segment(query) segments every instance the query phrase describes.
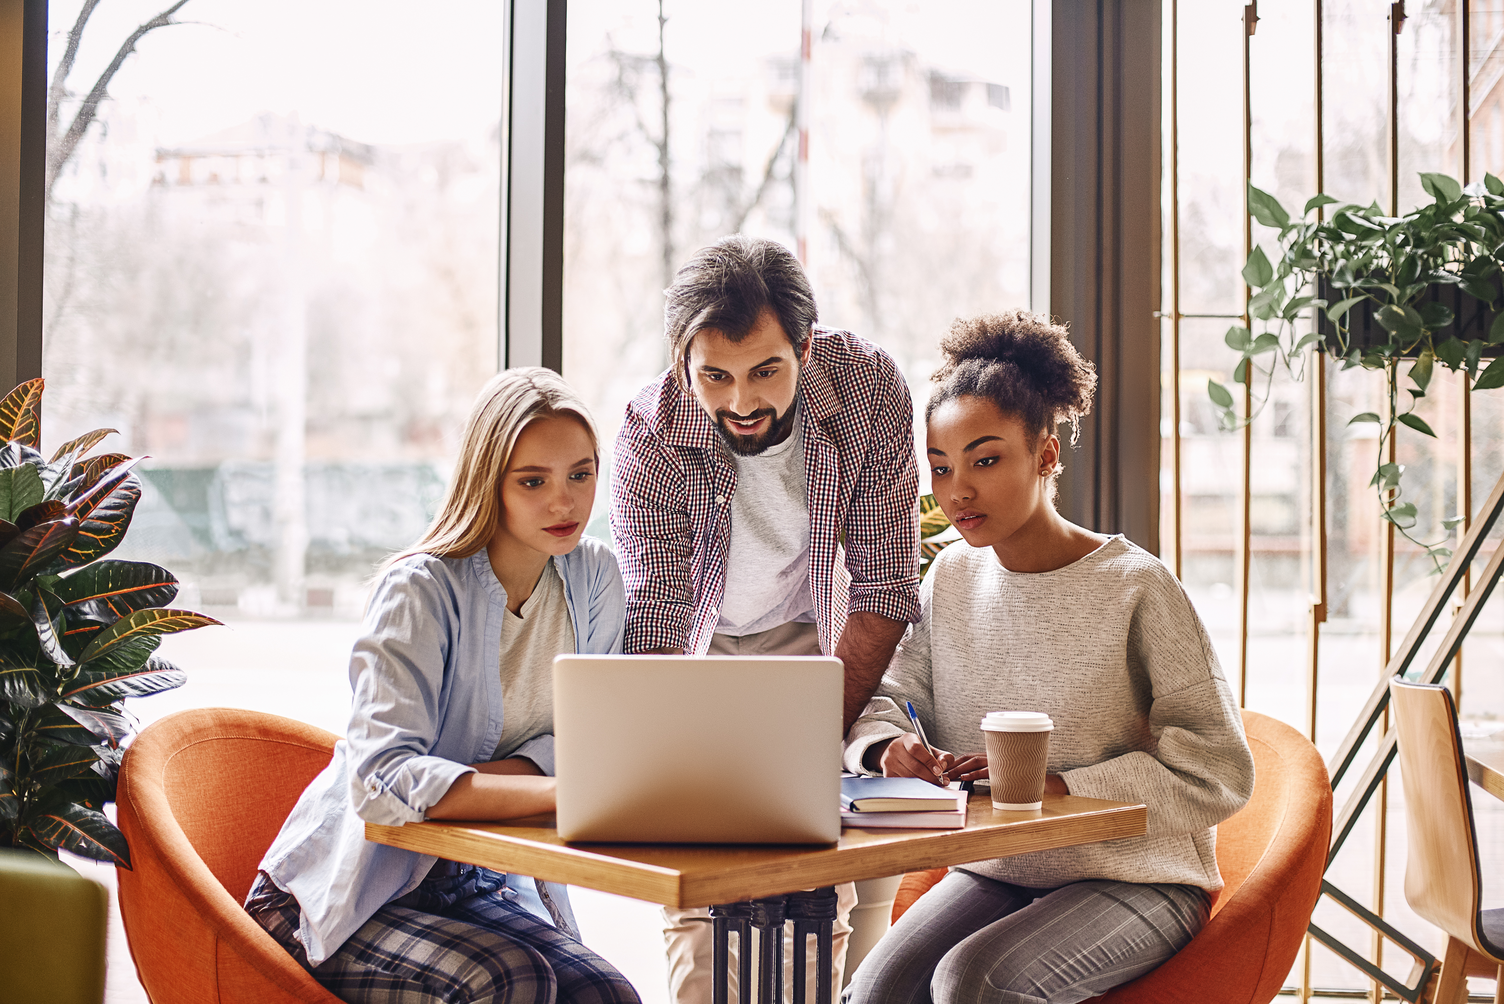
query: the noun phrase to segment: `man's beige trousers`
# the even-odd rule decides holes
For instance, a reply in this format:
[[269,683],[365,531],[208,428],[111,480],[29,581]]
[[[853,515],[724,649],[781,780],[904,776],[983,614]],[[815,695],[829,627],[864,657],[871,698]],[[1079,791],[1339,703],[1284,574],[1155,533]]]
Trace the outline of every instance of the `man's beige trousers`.
[[[670,997],[674,1004],[712,1004],[712,928],[707,908],[676,909],[664,908],[664,933],[667,956]],[[816,624],[788,623],[756,634],[737,637],[715,634],[708,655],[821,655]],[[848,939],[851,933],[850,914],[857,901],[854,883],[837,886],[837,917],[833,926],[832,953],[832,988],[837,996],[841,987]],[[792,922],[784,929],[784,1001],[792,1001]],[[734,934],[729,940],[730,987],[733,999],[753,999],[738,996],[740,941]],[[807,1000],[814,1000],[814,940],[807,947]],[[748,995],[754,995],[759,973],[758,934],[753,932],[752,968],[754,984]]]

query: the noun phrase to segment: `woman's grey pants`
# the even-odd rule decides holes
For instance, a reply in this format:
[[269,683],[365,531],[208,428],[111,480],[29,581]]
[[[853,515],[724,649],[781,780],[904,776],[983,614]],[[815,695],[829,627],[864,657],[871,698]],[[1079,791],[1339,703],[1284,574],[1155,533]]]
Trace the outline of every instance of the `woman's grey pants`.
[[1030,889],[954,870],[908,909],[855,972],[842,1001],[852,1004],[1075,1004],[1150,971],[1184,947],[1207,922],[1211,897],[1205,890],[1188,885],[1085,881],[1051,889]]

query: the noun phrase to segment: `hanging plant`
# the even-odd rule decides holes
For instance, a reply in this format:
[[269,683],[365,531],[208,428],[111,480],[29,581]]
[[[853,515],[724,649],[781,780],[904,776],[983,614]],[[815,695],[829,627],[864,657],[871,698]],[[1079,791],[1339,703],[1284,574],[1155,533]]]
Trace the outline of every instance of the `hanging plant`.
[[122,702],[181,686],[184,673],[154,653],[164,634],[220,623],[202,614],[167,607],[177,593],[177,579],[154,564],[102,559],[123,540],[142,490],[130,458],[118,453],[83,456],[115,430],[100,429],[61,445],[49,461],[39,452],[42,379],[22,383],[0,402],[0,577],[0,846],[28,849],[56,859],[59,848],[129,868],[130,858],[124,837],[101,811],[113,799],[122,741],[131,733],[133,721]]
[[[1426,552],[1439,572],[1451,554],[1445,540],[1429,543],[1412,535],[1418,517],[1416,504],[1402,499],[1403,466],[1385,461],[1386,450],[1399,425],[1433,438],[1436,432],[1413,409],[1429,388],[1437,364],[1468,375],[1473,391],[1504,387],[1504,313],[1500,312],[1501,263],[1504,259],[1504,182],[1492,175],[1466,188],[1444,174],[1422,173],[1422,186],[1434,201],[1400,217],[1385,216],[1376,203],[1367,207],[1342,204],[1324,193],[1313,196],[1294,220],[1274,197],[1249,184],[1248,210],[1259,224],[1277,231],[1278,256],[1274,262],[1256,244],[1241,272],[1251,292],[1247,309],[1254,327],[1232,326],[1224,340],[1239,356],[1232,379],[1248,386],[1256,404],[1247,421],[1253,421],[1267,403],[1275,370],[1282,368],[1302,380],[1307,348],[1327,353],[1345,369],[1360,367],[1386,373],[1387,409],[1355,415],[1348,424],[1377,424],[1379,433],[1373,478],[1383,518]],[[1246,423],[1236,412],[1232,391],[1214,380],[1207,387],[1223,429],[1234,430]],[[1324,220],[1313,214],[1328,206],[1336,206]],[[1442,520],[1448,530],[1461,521],[1459,516]]]

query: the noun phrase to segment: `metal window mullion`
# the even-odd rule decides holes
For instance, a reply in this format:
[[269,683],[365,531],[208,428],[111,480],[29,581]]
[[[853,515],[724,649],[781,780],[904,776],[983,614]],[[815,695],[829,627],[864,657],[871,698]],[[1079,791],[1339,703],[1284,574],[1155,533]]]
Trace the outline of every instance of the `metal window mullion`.
[[[1239,536],[1235,566],[1235,579],[1238,591],[1239,706],[1247,707],[1251,549],[1252,366],[1250,361],[1244,372],[1242,429],[1241,492],[1239,515]],[[1251,128],[1251,41],[1258,18],[1256,0],[1251,0],[1244,8],[1243,59],[1243,170],[1242,184],[1244,261],[1250,255],[1253,247],[1252,225],[1248,202],[1248,192],[1251,179],[1252,143]],[[1252,326],[1248,303],[1252,292],[1245,282],[1243,286],[1244,302],[1242,321],[1245,328]]]
[[[1309,629],[1309,688],[1310,736],[1314,745],[1317,737],[1317,704],[1316,693],[1320,662],[1320,625],[1325,622],[1327,611],[1327,559],[1326,422],[1327,400],[1325,353],[1317,343],[1311,347],[1312,369],[1312,450],[1313,526],[1312,595]],[[1313,0],[1314,179],[1316,192],[1324,192],[1324,97],[1323,54],[1324,43],[1323,0]],[[1308,932],[1303,943],[1300,1000],[1305,1004],[1311,997],[1312,939]],[[1324,207],[1317,206],[1317,220],[1324,219]]]
[[1172,540],[1174,563],[1173,568],[1176,579],[1183,579],[1183,490],[1181,416],[1181,380],[1180,219],[1178,173],[1178,0],[1171,0],[1170,15],[1170,125],[1169,144],[1171,279],[1170,326],[1171,330],[1170,369],[1172,468]]
[[505,239],[502,258],[503,299],[501,309],[504,365],[511,367],[532,365],[562,370],[562,311],[565,84],[567,0],[511,0],[508,42],[503,206]]
[[[1457,56],[1459,177],[1465,187],[1470,181],[1471,142],[1470,49],[1470,0],[1458,0],[1455,31]],[[1457,514],[1463,518],[1457,529],[1458,541],[1464,536],[1470,523],[1472,510],[1472,461],[1470,387],[1468,373],[1463,369],[1456,374],[1459,383],[1457,463]],[[1453,667],[1451,688],[1460,715],[1462,707],[1463,669],[1463,651],[1459,648]],[[1470,590],[1470,571],[1465,570],[1454,601],[1459,606]]]

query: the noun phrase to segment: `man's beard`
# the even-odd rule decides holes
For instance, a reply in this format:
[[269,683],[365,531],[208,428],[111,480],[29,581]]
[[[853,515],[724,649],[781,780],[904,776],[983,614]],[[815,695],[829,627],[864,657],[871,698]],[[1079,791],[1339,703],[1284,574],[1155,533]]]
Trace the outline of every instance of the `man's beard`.
[[[717,411],[715,416],[716,424],[723,438],[734,452],[743,456],[757,455],[787,438],[797,414],[797,401],[792,403],[782,416],[777,416],[772,408],[760,409],[749,416],[736,415],[724,409]],[[730,416],[742,421],[758,418],[765,415],[771,418],[768,428],[752,437],[732,431],[729,422]]]

